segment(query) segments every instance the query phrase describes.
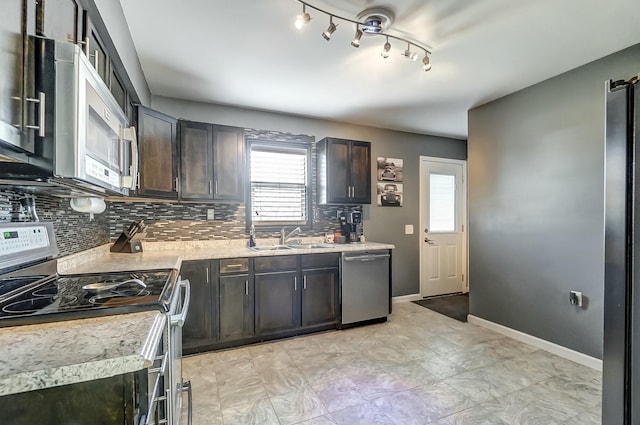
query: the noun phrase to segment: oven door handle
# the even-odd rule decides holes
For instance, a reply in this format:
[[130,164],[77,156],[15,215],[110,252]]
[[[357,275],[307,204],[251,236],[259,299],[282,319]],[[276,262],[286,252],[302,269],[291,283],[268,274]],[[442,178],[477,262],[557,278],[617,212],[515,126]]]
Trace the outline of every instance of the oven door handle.
[[172,327],[176,325],[182,327],[186,319],[189,308],[190,298],[191,294],[191,290],[190,283],[188,279],[184,279],[179,282],[179,288],[183,287],[186,289],[185,296],[180,314],[171,315],[170,319]]

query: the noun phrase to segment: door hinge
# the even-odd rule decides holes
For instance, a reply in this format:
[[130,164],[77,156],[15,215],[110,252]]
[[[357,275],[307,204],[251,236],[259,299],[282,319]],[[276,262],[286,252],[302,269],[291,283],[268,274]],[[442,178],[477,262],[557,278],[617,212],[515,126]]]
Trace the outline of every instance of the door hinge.
[[462,274],[462,282],[464,282],[464,274]]
[[462,232],[464,232],[464,224],[462,224]]

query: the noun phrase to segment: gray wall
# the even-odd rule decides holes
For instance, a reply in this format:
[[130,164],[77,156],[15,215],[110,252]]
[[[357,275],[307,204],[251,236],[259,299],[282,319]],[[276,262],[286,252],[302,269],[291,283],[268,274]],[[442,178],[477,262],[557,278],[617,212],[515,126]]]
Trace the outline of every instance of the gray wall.
[[[480,317],[598,358],[602,357],[603,309],[604,109],[604,81],[608,79],[627,79],[640,71],[640,44],[469,111],[468,149],[470,240],[470,313]],[[569,290],[579,290],[588,298],[587,307],[581,310],[568,305]]]
[[[419,155],[460,159],[466,159],[466,141],[394,131],[275,113],[193,102],[156,96],[152,96],[152,107],[175,117],[234,126],[312,135],[318,140],[326,136],[367,141],[372,142],[372,163],[378,156],[400,158],[404,159],[404,206],[400,208],[383,208],[373,205],[364,207],[364,227],[367,240],[391,243],[397,246],[393,257],[393,295],[397,296],[419,293],[419,180]],[[415,235],[404,235],[404,224],[414,224]],[[377,178],[372,168],[372,183]],[[375,187],[372,187],[372,198],[375,199]]]

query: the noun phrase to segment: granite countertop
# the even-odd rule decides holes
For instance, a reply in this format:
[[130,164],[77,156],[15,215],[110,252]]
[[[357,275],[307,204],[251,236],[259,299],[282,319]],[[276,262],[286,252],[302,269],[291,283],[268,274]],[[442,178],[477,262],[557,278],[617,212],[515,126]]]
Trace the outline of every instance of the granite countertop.
[[[231,240],[227,241],[188,241],[166,242],[143,242],[143,253],[113,253],[109,252],[110,245],[106,245],[58,260],[58,272],[63,274],[94,273],[98,272],[135,271],[172,268],[179,270],[182,261],[193,260],[218,259],[244,257],[253,257],[285,255],[333,253],[339,252],[395,249],[395,245],[374,242],[343,244],[336,244],[329,248],[293,249],[266,251],[253,251],[246,247],[246,241],[240,240]],[[272,245],[278,242],[271,240],[259,240],[257,245]],[[303,243],[317,243],[317,240],[303,240]]]
[[157,310],[136,313],[14,327],[0,328],[0,396],[104,378],[143,369],[151,365],[165,325],[166,316]]

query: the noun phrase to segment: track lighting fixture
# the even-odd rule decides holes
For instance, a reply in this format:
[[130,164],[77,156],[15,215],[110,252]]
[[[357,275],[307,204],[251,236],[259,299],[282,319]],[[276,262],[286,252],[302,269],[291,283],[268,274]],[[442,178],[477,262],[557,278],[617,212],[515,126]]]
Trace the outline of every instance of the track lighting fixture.
[[322,34],[323,37],[328,41],[330,40],[331,36],[335,31],[336,30],[336,26],[333,22],[333,16],[330,15],[330,23],[327,29]]
[[359,24],[357,27],[355,36],[351,43],[352,46],[358,48],[360,47],[360,41],[363,35],[363,31],[361,29],[360,31]]
[[[354,24],[356,28],[355,36],[351,42],[352,46],[358,48],[361,44],[363,36],[374,36],[383,35],[386,39],[381,52],[381,58],[388,58],[391,47],[390,39],[407,43],[407,49],[401,54],[415,63],[419,56],[418,50],[423,50],[425,55],[422,61],[424,71],[429,71],[431,68],[430,58],[431,48],[417,41],[388,33],[387,31],[393,22],[395,17],[392,11],[385,7],[368,8],[359,13],[355,19],[346,18],[326,11],[307,2],[302,0],[296,0],[303,5],[302,13],[296,17],[295,25],[297,29],[301,29],[310,22],[311,18],[310,14],[306,10],[307,6],[312,9],[329,16],[329,25],[322,35],[325,40],[329,41],[332,35],[336,30],[338,24],[334,24],[334,18],[340,20]],[[411,49],[415,47],[415,52]]]
[[389,40],[387,36],[383,49],[381,53],[381,56],[386,59],[387,58],[389,57],[389,52],[391,48],[391,43],[390,45]]
[[425,55],[422,62],[423,62],[423,68],[425,72],[431,70],[431,65],[429,57],[427,53],[425,53]]
[[295,23],[296,28],[301,30],[311,19],[310,15],[306,11],[306,6],[304,3],[303,6],[302,14],[297,16]]

